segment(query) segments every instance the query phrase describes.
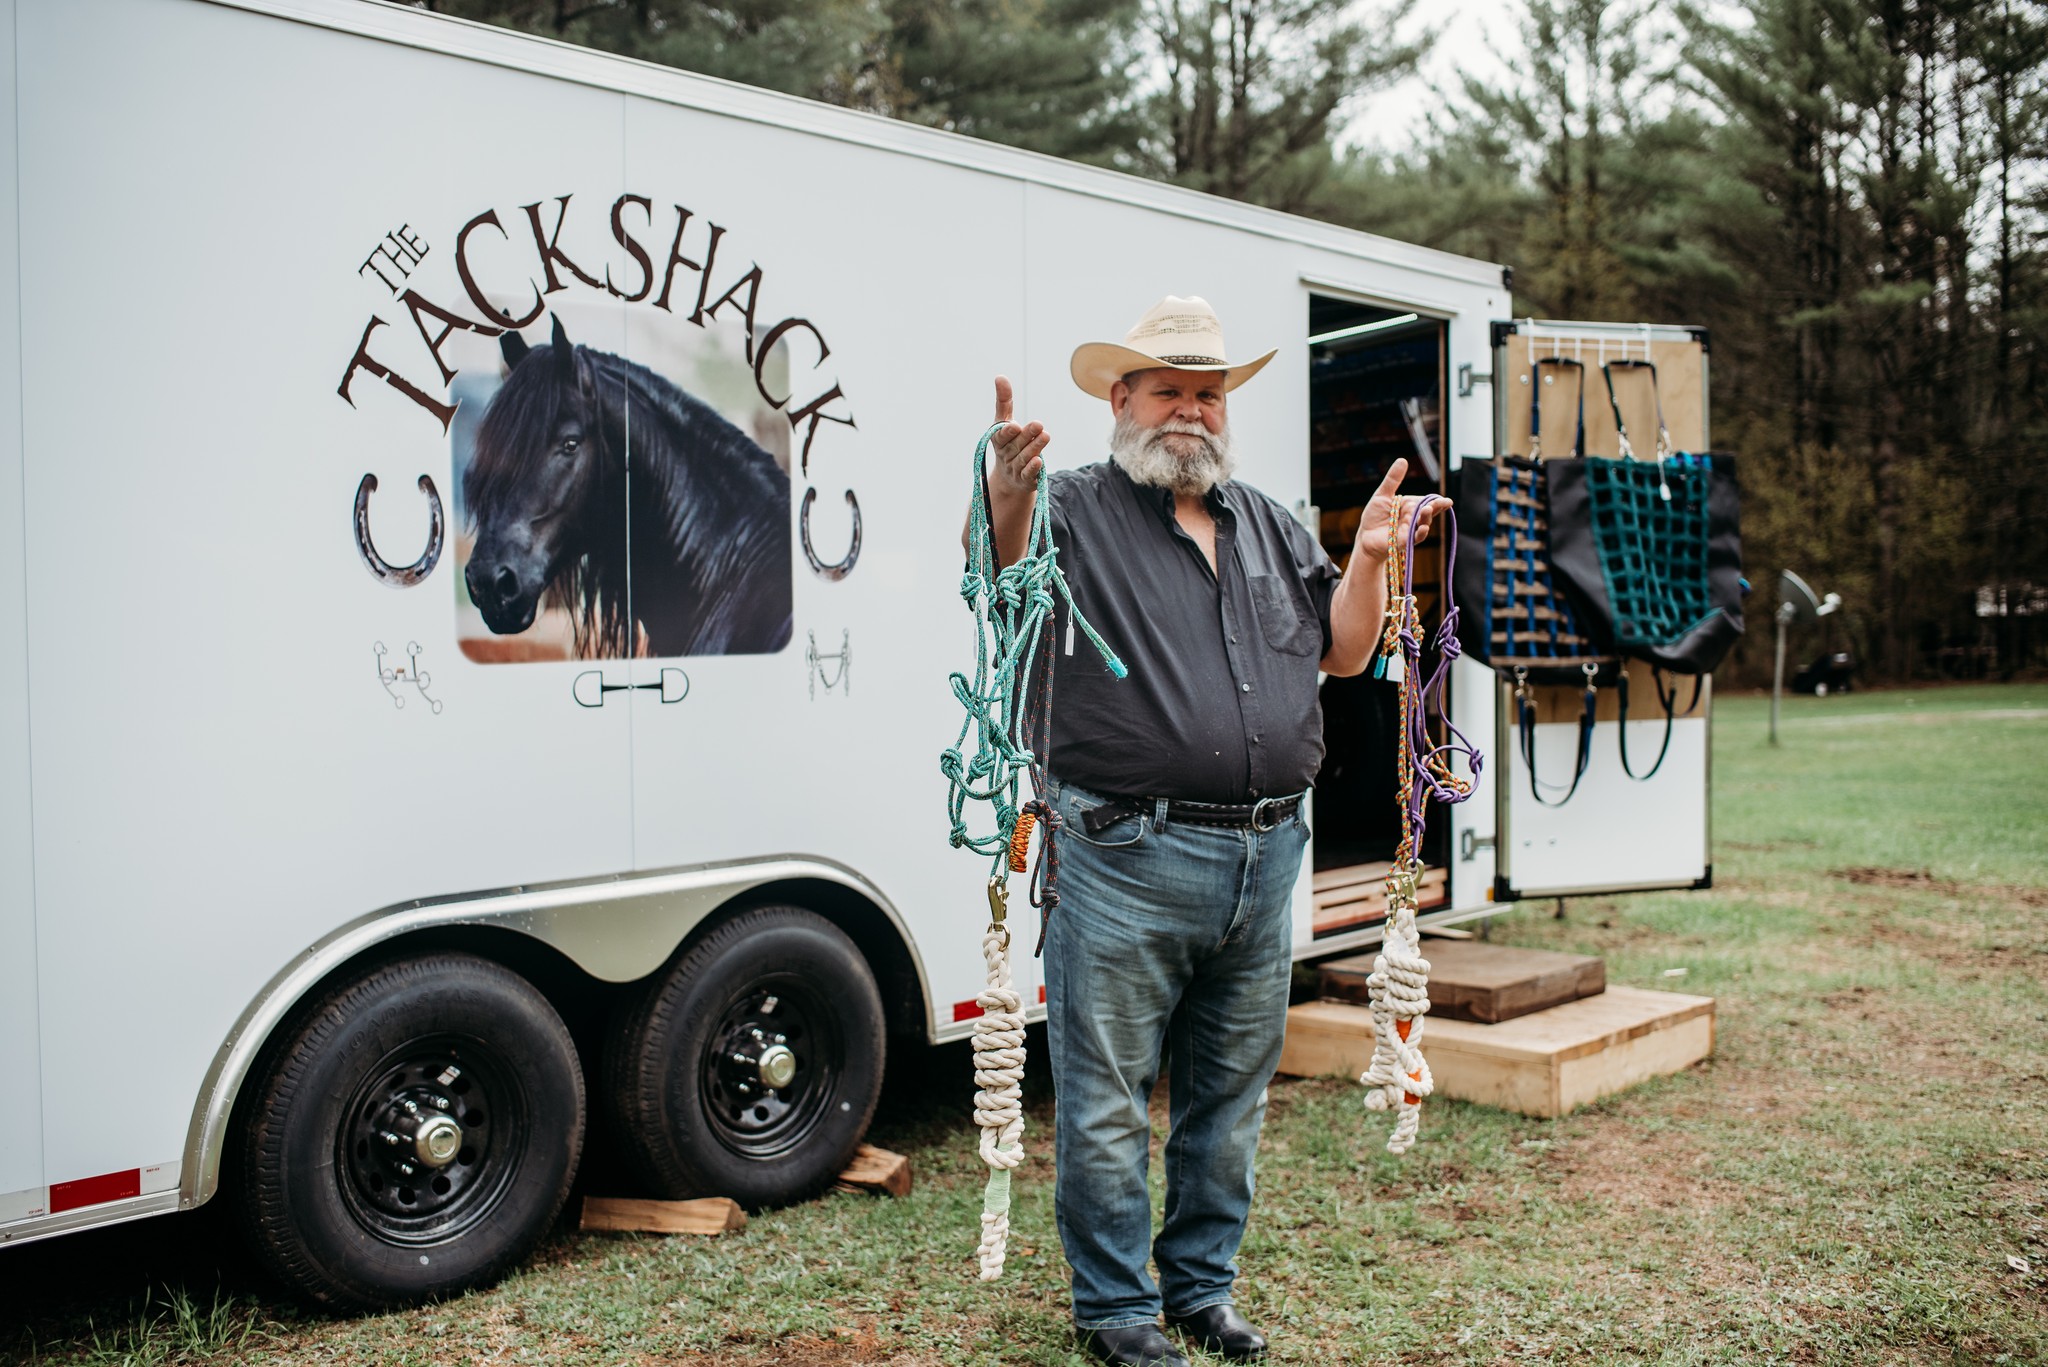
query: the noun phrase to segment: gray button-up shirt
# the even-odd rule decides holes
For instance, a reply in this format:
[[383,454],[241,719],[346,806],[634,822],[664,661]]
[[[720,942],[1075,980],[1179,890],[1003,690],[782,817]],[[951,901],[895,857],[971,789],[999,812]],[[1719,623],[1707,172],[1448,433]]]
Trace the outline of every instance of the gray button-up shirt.
[[1129,678],[1115,680],[1083,635],[1070,631],[1064,602],[1057,609],[1050,771],[1061,780],[1106,794],[1236,803],[1303,791],[1314,778],[1324,753],[1317,663],[1330,647],[1330,602],[1340,573],[1316,540],[1273,499],[1235,480],[1212,489],[1205,501],[1216,522],[1216,571],[1174,519],[1171,491],[1137,485],[1113,462],[1048,473],[1052,527],[1061,568],[1083,614],[1129,667]]

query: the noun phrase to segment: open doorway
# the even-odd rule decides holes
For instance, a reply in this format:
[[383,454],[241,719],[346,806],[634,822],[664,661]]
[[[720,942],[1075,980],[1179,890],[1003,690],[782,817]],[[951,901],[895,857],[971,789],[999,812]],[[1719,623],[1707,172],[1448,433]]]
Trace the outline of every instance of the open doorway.
[[[1443,320],[1327,296],[1309,296],[1311,502],[1318,508],[1321,543],[1340,566],[1346,566],[1363,507],[1397,458],[1409,461],[1401,492],[1418,495],[1444,492],[1446,324]],[[1317,939],[1348,933],[1385,920],[1384,880],[1400,837],[1394,749],[1398,712],[1396,686],[1368,672],[1352,679],[1326,678],[1321,687],[1326,754],[1316,782],[1314,862],[1314,933]],[[1415,587],[1423,627],[1433,632],[1440,616],[1444,563],[1434,540],[1420,548],[1415,564]],[[1419,900],[1423,909],[1446,903],[1448,823],[1436,822],[1427,831],[1421,857],[1427,868]]]

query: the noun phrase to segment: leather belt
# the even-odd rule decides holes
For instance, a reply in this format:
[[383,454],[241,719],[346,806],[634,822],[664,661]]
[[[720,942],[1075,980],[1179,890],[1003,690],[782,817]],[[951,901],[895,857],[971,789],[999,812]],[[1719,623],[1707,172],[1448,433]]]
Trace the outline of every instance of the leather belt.
[[[1180,822],[1205,826],[1244,829],[1265,832],[1275,829],[1297,811],[1304,795],[1299,793],[1282,797],[1270,797],[1248,804],[1223,804],[1167,799],[1167,819],[1169,824]],[[1082,825],[1089,836],[1094,836],[1125,819],[1156,811],[1157,799],[1117,796],[1083,812]]]

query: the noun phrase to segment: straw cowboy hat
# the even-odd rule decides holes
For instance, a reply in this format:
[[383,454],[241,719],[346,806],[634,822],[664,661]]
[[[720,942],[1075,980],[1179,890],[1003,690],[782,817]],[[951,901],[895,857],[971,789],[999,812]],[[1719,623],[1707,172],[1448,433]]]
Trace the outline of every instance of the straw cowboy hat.
[[1249,361],[1226,361],[1221,325],[1212,307],[1203,298],[1168,296],[1152,307],[1126,335],[1122,343],[1086,343],[1074,350],[1070,370],[1077,385],[1093,397],[1108,400],[1114,383],[1133,371],[1164,367],[1191,370],[1229,371],[1223,386],[1228,392],[1252,377],[1277,354],[1277,348]]

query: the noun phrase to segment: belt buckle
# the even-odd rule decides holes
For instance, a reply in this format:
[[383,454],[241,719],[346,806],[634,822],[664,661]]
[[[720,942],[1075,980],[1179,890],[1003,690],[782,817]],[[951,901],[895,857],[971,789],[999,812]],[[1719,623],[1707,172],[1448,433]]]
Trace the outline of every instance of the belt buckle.
[[1254,804],[1251,819],[1251,827],[1255,832],[1264,833],[1274,830],[1286,819],[1284,813],[1276,817],[1269,823],[1263,817],[1268,806],[1278,806],[1286,802],[1286,798],[1265,797]]

